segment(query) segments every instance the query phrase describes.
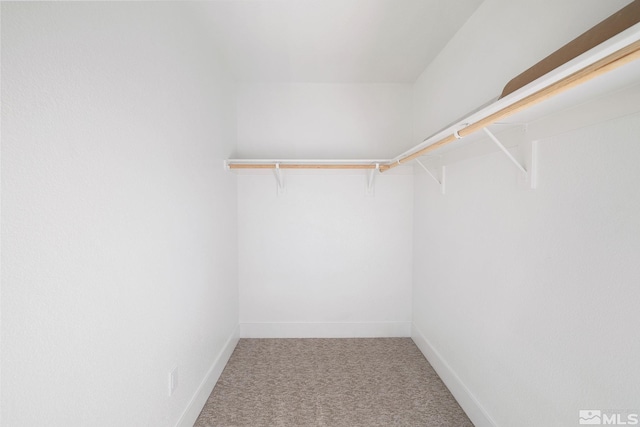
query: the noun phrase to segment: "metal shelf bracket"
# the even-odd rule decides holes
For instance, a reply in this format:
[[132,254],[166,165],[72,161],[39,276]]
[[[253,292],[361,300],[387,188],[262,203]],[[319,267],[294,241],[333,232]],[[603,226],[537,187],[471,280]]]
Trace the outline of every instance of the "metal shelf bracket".
[[277,194],[279,195],[284,193],[285,192],[284,179],[283,173],[279,163],[276,163],[274,170],[275,178],[276,176],[277,188]]
[[375,182],[376,172],[379,172],[380,168],[380,164],[376,162],[376,166],[375,169],[370,169],[372,170],[368,173],[367,180],[366,195],[370,196],[374,196],[375,194],[375,185],[374,187]]
[[527,146],[528,161],[523,164],[519,162],[488,128],[484,127],[483,130],[485,133],[509,159],[518,169],[521,173],[519,180],[522,185],[532,189],[536,189],[537,167],[537,141],[531,141],[527,142],[528,148]]
[[443,195],[446,194],[445,187],[446,170],[446,166],[441,166],[441,177],[440,181],[419,159],[415,159],[416,161],[426,172],[439,186],[440,190]]

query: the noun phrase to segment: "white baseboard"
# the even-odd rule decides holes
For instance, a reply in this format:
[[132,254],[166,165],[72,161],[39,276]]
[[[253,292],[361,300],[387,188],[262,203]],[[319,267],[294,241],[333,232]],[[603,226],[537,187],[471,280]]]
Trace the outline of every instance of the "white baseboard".
[[234,331],[228,339],[191,399],[182,415],[178,421],[175,427],[192,427],[197,419],[213,389],[238,342],[239,338],[239,326],[234,329]]
[[412,328],[412,332],[411,337],[415,343],[440,377],[470,419],[476,427],[496,427],[496,423],[490,416],[450,366],[428,340],[414,324]]
[[334,323],[240,323],[240,337],[245,338],[360,338],[383,337],[411,337],[411,322],[368,322]]

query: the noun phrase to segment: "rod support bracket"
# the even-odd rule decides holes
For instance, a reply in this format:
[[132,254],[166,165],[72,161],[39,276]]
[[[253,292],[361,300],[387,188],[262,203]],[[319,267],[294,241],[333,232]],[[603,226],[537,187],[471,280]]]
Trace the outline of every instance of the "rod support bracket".
[[416,158],[415,160],[420,167],[425,170],[425,171],[438,185],[440,189],[441,194],[446,194],[445,182],[446,176],[446,166],[441,166],[441,176],[439,180],[420,160]]
[[372,170],[368,173],[367,180],[366,195],[370,196],[374,196],[375,194],[375,180],[376,172],[380,172],[380,164],[376,162],[375,169],[370,169]]
[[528,172],[525,167],[518,161],[498,139],[487,127],[484,127],[483,130],[489,137],[500,149],[510,160],[519,170],[525,174],[529,173]]
[[274,172],[276,178],[277,188],[277,194],[280,195],[284,193],[285,191],[284,180],[284,176],[280,167],[280,163],[276,163],[275,165]]
[[[498,147],[518,169],[521,173],[519,179],[520,184],[531,189],[535,189],[537,184],[537,141],[526,141],[526,160],[524,164],[518,161],[511,153],[486,126],[482,129],[485,133]],[[524,132],[526,133],[527,129],[523,127]]]

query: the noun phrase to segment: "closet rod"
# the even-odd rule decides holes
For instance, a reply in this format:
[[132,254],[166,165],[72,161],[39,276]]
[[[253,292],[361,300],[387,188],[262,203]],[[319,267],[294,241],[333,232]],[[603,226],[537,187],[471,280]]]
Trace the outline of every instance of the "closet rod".
[[[279,168],[282,169],[377,169],[376,164],[317,164],[307,163],[293,164],[279,163]],[[231,163],[227,165],[231,169],[275,169],[277,163],[269,164]]]
[[628,63],[640,58],[640,40],[631,44],[580,70],[520,100],[515,102],[488,116],[475,122],[456,132],[424,148],[380,166],[380,173],[415,159],[464,137],[468,136],[500,120],[508,117],[518,112],[590,80]]

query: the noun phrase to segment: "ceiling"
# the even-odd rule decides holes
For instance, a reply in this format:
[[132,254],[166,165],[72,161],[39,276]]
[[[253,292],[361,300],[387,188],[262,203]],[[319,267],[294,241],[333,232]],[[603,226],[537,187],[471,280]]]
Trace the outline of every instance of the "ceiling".
[[307,82],[330,83],[411,83],[415,80],[477,8],[483,0],[228,0],[200,3],[198,14],[203,19],[209,34],[239,82]]

